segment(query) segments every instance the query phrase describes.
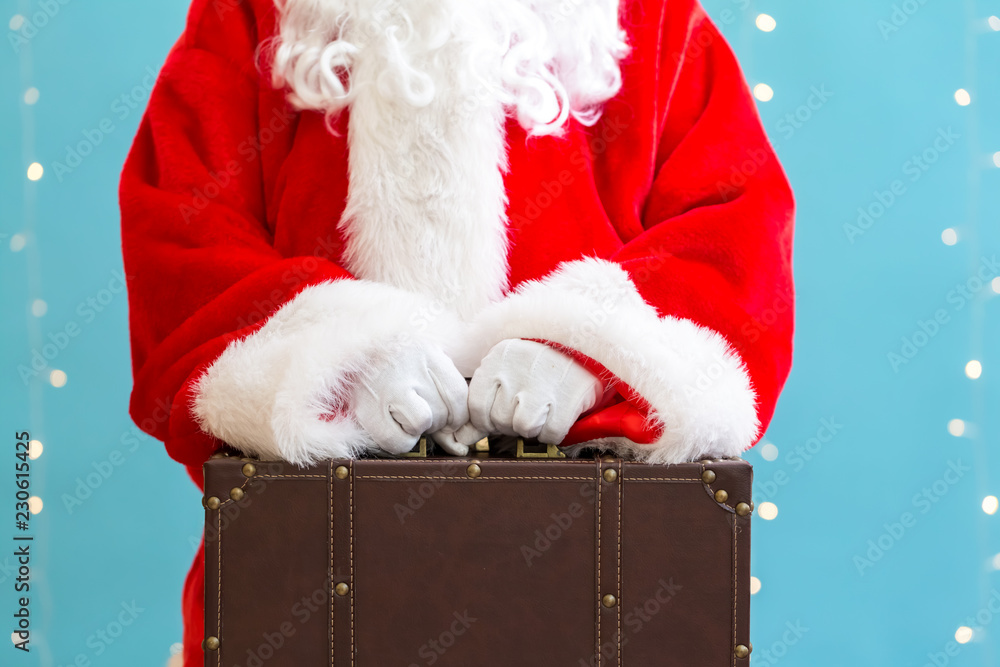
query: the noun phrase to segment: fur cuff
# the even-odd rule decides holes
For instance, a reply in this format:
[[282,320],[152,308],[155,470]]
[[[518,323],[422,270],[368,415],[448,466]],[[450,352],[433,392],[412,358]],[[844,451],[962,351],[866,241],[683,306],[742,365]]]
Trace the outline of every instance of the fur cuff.
[[619,265],[595,258],[564,263],[559,270],[541,280],[525,282],[505,300],[489,308],[477,319],[470,358],[481,358],[495,343],[508,338],[543,339],[570,347],[598,361],[650,403],[650,417],[663,425],[661,437],[651,445],[639,445],[623,438],[613,441],[617,448],[650,463],[678,463],[706,457],[736,456],[753,444],[759,432],[755,393],[743,361],[720,334],[686,319],[659,317],[655,309],[644,301],[627,273]]
[[445,308],[429,299],[390,286],[359,280],[343,279],[307,287],[275,313],[259,330],[243,339],[234,340],[198,380],[191,411],[204,431],[247,453],[266,459],[282,459],[301,466],[330,458],[352,456],[373,446],[370,436],[355,422],[346,404],[353,378],[367,371],[375,358],[416,342],[438,344],[448,353],[449,343],[459,338],[459,322]]

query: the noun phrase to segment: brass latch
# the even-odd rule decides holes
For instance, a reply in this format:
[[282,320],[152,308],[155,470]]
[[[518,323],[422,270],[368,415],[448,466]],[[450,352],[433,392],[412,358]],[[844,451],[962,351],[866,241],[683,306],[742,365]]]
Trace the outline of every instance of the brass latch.
[[553,444],[535,443],[527,446],[523,438],[517,438],[517,445],[516,454],[517,458],[531,458],[554,459],[566,458],[565,453],[560,450],[558,446]]

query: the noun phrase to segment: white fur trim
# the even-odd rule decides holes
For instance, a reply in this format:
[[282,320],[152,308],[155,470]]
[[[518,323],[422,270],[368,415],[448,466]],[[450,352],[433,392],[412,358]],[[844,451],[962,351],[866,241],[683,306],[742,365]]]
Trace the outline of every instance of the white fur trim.
[[460,338],[461,325],[456,318],[430,299],[372,282],[344,279],[307,287],[278,311],[258,330],[244,339],[233,341],[197,382],[192,412],[204,431],[245,452],[266,459],[282,459],[301,466],[329,458],[353,456],[374,446],[370,437],[355,421],[345,405],[352,379],[369,370],[378,355],[391,355],[404,346],[420,341],[438,344],[448,353],[452,341]]
[[571,115],[584,124],[595,123],[603,106],[621,87],[620,61],[628,51],[619,21],[617,0],[277,0],[281,15],[279,34],[274,43],[274,84],[290,88],[290,99],[298,108],[322,111],[331,119],[349,106],[349,195],[340,227],[346,238],[344,264],[354,275],[443,299],[465,318],[502,297],[508,285],[506,198],[502,174],[507,168],[504,122],[508,109],[531,134],[559,134]]
[[686,319],[659,317],[655,309],[643,300],[627,273],[619,265],[596,258],[568,262],[543,280],[524,283],[506,299],[484,311],[476,320],[463,366],[473,364],[495,344],[506,338],[538,338],[565,345],[598,361],[642,396],[652,407],[651,417],[665,426],[657,443],[642,446],[621,438],[615,441],[617,447],[640,460],[655,463],[678,463],[706,457],[736,456],[753,444],[759,430],[754,391],[742,360],[720,334]]

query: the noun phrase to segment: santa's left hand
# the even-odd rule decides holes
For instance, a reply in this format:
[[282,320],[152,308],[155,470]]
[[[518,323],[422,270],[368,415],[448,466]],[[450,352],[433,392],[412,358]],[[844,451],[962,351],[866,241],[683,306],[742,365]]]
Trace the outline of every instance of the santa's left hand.
[[571,357],[545,344],[529,340],[510,339],[499,342],[487,355],[473,375],[469,389],[469,410],[472,425],[480,431],[538,439],[547,444],[560,444],[579,416],[596,405],[603,395],[605,386],[598,378]]

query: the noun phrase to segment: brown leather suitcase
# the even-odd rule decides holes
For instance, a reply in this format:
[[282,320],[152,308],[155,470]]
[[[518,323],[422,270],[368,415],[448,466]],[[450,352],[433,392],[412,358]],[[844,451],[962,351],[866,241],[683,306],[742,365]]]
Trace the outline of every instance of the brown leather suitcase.
[[206,492],[206,666],[251,667],[510,667],[514,666],[617,667],[733,667],[749,665],[749,562],[752,468],[743,460],[717,460],[669,466],[645,465],[605,456],[582,460],[492,457],[484,453],[468,457],[341,460],[303,469],[286,464],[231,457],[214,458],[204,465]]

